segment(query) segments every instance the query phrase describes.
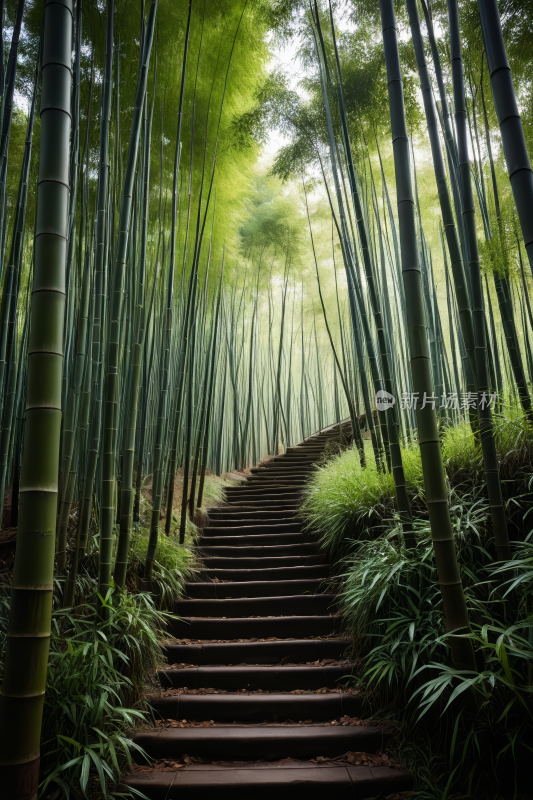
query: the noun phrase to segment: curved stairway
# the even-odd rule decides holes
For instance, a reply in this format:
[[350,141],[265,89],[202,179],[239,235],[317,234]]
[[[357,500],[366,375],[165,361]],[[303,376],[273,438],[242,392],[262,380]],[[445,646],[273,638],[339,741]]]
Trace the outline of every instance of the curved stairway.
[[344,658],[349,642],[338,635],[338,619],[330,610],[334,595],[322,593],[321,584],[328,575],[328,566],[314,543],[307,539],[294,515],[300,503],[302,488],[329,439],[340,436],[337,424],[251,471],[252,475],[241,485],[227,489],[227,504],[209,510],[210,526],[204,529],[201,544],[205,567],[201,582],[187,584],[187,598],[175,604],[182,621],[173,623],[170,633],[177,641],[166,646],[168,665],[158,673],[164,691],[151,702],[159,727],[136,734],[135,740],[155,761],[151,767],[137,767],[125,783],[152,800],[215,798],[216,791],[235,800],[242,798],[288,800],[321,798],[325,790],[334,790],[336,800],[384,797],[412,788],[410,774],[388,767],[380,754],[387,741],[387,728],[360,723],[362,695],[340,687],[353,667]]

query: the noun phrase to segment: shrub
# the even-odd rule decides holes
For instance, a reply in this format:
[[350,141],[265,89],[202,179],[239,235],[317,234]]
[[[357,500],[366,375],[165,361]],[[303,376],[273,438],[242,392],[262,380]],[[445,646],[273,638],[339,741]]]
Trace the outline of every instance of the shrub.
[[[105,604],[107,619],[98,616],[92,606],[78,606],[74,614],[71,609],[54,611],[53,615],[41,744],[41,790],[60,789],[65,798],[80,798],[90,792],[91,796],[107,798],[125,796],[113,788],[131,762],[131,750],[142,752],[128,737],[136,724],[147,719],[144,701],[144,683],[146,673],[153,670],[164,657],[157,639],[168,616],[157,610],[149,594],[130,595],[110,589]],[[0,609],[0,651],[5,649],[9,601],[2,597]],[[0,659],[0,680],[3,672],[3,659]]]

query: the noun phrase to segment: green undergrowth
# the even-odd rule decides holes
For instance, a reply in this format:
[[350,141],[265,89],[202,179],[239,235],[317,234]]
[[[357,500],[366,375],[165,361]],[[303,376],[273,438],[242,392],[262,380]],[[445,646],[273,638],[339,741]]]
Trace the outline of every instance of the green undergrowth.
[[[350,447],[342,452],[334,454],[316,473],[306,486],[301,513],[309,529],[320,535],[321,544],[333,558],[338,558],[346,552],[355,540],[381,534],[381,522],[393,516],[395,509],[395,491],[393,478],[389,471],[378,471],[371,452],[367,449],[367,466],[363,470],[356,447]],[[529,493],[529,478],[533,473],[533,428],[525,424],[525,416],[514,400],[509,399],[502,413],[494,414],[494,427],[504,495],[510,516],[517,516],[520,524],[522,509]],[[441,431],[442,456],[450,488],[457,491],[458,495],[473,491],[484,483],[482,451],[467,421],[453,427],[443,427]],[[402,447],[403,467],[414,516],[427,516],[422,468],[418,445],[414,443]]]
[[[165,628],[175,603],[184,593],[186,583],[194,578],[202,565],[196,549],[200,528],[188,518],[184,545],[178,544],[180,506],[175,507],[176,518],[170,536],[166,536],[162,519],[150,593],[142,583],[151,514],[150,498],[141,495],[140,522],[133,524],[129,553],[126,591],[111,587],[104,601],[103,613],[98,613],[98,507],[94,508],[87,550],[79,565],[74,609],[61,608],[66,576],[55,574],[52,624],[41,744],[40,797],[61,800],[100,800],[107,798],[143,796],[120,787],[120,777],[129,771],[132,756],[142,763],[143,756],[130,737],[137,726],[151,724],[151,715],[145,698],[148,691],[157,691],[159,687],[155,669],[166,661],[159,640],[167,638]],[[213,475],[206,475],[204,504],[194,521],[201,522],[209,507],[223,502],[225,482]],[[0,683],[2,678],[9,612],[9,583],[0,584]],[[68,554],[72,559],[77,513],[74,507]],[[115,526],[115,546],[119,529]]]
[[[59,608],[59,594],[55,594],[41,741],[40,797],[97,799],[132,796],[121,791],[118,786],[121,775],[128,771],[134,754],[142,761],[143,754],[131,739],[132,730],[140,723],[146,723],[150,718],[145,699],[146,679],[163,660],[163,653],[157,639],[165,625],[167,614],[158,610],[152,595],[145,593],[130,594],[110,589],[105,601],[103,619],[92,605],[82,604],[74,610]],[[4,595],[0,600],[0,680],[3,673],[3,656],[6,645],[9,599]]]
[[361,470],[358,453],[351,449],[333,456],[308,482],[302,512],[306,525],[332,560],[338,608],[353,644],[353,655],[360,665],[351,680],[364,689],[368,716],[394,718],[401,724],[394,748],[396,757],[415,774],[417,797],[432,800],[456,797],[488,799],[521,797],[529,789],[527,767],[533,754],[533,541],[531,509],[533,434],[515,405],[496,418],[497,444],[508,511],[514,521],[511,530],[513,561],[496,563],[480,448],[467,424],[442,430],[442,452],[448,478],[449,502],[456,546],[471,624],[471,632],[478,672],[461,671],[452,666],[425,499],[419,453],[415,445],[403,449],[405,475],[412,502],[417,548],[407,551],[395,505],[393,477],[370,466]]

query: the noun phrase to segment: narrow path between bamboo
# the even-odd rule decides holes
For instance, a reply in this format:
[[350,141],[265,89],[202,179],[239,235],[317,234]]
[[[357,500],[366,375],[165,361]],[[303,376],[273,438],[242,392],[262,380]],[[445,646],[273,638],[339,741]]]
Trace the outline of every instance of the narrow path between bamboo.
[[[346,686],[346,677],[357,667],[348,660],[349,641],[340,634],[339,618],[332,611],[334,597],[324,586],[330,570],[316,544],[303,533],[296,513],[301,501],[301,490],[328,441],[339,437],[339,424],[318,433],[256,469],[242,485],[227,489],[227,504],[209,510],[209,526],[204,528],[201,544],[205,568],[200,582],[187,584],[187,598],[176,603],[175,610],[183,619],[171,626],[172,643],[165,645],[169,664],[159,672],[163,692],[151,700],[158,727],[139,733],[134,739],[155,760],[151,766],[136,766],[126,784],[143,792],[150,800],[211,797],[213,791],[225,790],[233,798],[270,798],[274,789],[277,798],[321,798],[325,790],[334,789],[339,800],[392,795],[412,788],[411,775],[393,767],[384,751],[391,732],[386,724],[362,720],[363,694]],[[349,433],[349,423],[342,423],[344,433]]]

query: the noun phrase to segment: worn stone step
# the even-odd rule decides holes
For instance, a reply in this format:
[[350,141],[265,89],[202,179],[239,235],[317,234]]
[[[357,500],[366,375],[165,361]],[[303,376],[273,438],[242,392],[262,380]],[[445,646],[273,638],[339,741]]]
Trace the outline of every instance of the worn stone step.
[[250,477],[263,475],[267,476],[279,474],[282,475],[292,475],[297,476],[299,475],[307,479],[311,475],[317,471],[318,467],[314,464],[304,465],[297,465],[293,467],[285,466],[274,461],[271,465],[267,464],[261,467],[252,468]]
[[322,445],[314,446],[304,446],[306,445],[290,448],[286,451],[286,456],[299,455],[307,455],[320,456],[324,451],[327,445],[327,442]]
[[297,466],[301,464],[308,464],[310,465],[315,463],[317,457],[312,454],[307,454],[304,453],[300,454],[292,454],[277,456],[269,463],[274,463],[278,465],[282,463],[285,465]]
[[237,500],[233,500],[227,505],[238,510],[245,508],[249,510],[265,509],[288,510],[295,511],[300,507],[302,500],[300,495],[286,495],[284,499],[266,498],[262,500],[253,500],[247,499]]
[[272,479],[262,478],[255,480],[251,479],[239,487],[239,492],[256,492],[273,493],[278,491],[294,493],[300,493],[305,489],[307,482],[305,479],[295,480],[291,478],[285,479],[277,477]]
[[321,554],[315,555],[304,555],[264,557],[241,557],[233,556],[225,558],[215,557],[207,557],[203,559],[204,564],[206,569],[255,569],[278,568],[298,566],[311,566],[320,565],[324,563],[325,556]]
[[225,759],[243,760],[260,758],[268,761],[280,758],[312,758],[317,756],[334,757],[349,751],[377,752],[390,737],[385,728],[356,726],[341,727],[305,726],[299,728],[279,726],[265,727],[243,725],[205,728],[172,728],[158,732],[140,732],[132,739],[153,758],[161,759],[178,757],[185,753],[191,756],[216,760]]
[[221,524],[213,525],[202,530],[202,538],[210,538],[216,536],[235,536],[239,537],[251,534],[279,534],[300,533],[303,525],[299,522],[289,521],[285,523],[282,522],[268,525],[266,520],[259,524],[251,520],[228,520]]
[[227,498],[229,502],[233,503],[237,500],[249,499],[250,500],[268,500],[266,499],[282,500],[286,497],[294,497],[299,496],[299,491],[298,487],[290,486],[284,486],[262,487],[255,488],[252,486],[243,485],[232,490],[227,490]]
[[173,612],[183,617],[209,617],[240,618],[254,616],[321,616],[328,613],[335,598],[335,594],[318,594],[316,595],[302,595],[250,598],[210,599],[206,600],[196,599],[176,601]]
[[206,548],[217,546],[242,548],[247,545],[256,546],[267,546],[284,545],[306,543],[306,540],[303,534],[299,532],[291,533],[270,533],[264,534],[260,529],[249,535],[239,535],[239,530],[246,530],[246,528],[240,529],[233,529],[229,528],[226,535],[205,536],[205,532],[200,542],[203,552],[206,552]]
[[323,563],[322,565],[312,566],[303,565],[256,569],[221,568],[205,569],[202,572],[202,576],[209,580],[217,579],[221,581],[250,582],[261,581],[279,581],[315,578],[326,578],[329,574],[329,565]]
[[224,525],[229,521],[249,520],[250,523],[259,524],[278,524],[295,521],[294,515],[291,510],[279,509],[259,509],[255,507],[248,509],[241,509],[230,506],[228,507],[221,507],[214,509],[209,509],[208,527]]
[[156,715],[163,719],[212,720],[219,722],[273,722],[289,720],[297,721],[306,720],[318,721],[335,720],[345,715],[356,717],[360,715],[363,704],[363,696],[339,692],[299,695],[279,693],[242,695],[238,694],[194,695],[183,694],[150,698],[150,705]]
[[186,593],[188,597],[206,599],[214,598],[247,597],[287,596],[303,594],[316,594],[324,581],[319,578],[312,579],[260,581],[212,582],[196,582],[186,584]]
[[164,647],[169,663],[190,663],[198,665],[231,664],[277,664],[285,659],[294,663],[327,659],[342,660],[350,645],[347,639],[311,639],[301,640],[293,639],[277,641],[257,642],[212,642],[201,644],[168,644]]
[[249,691],[260,690],[288,691],[299,690],[316,690],[322,688],[333,688],[351,674],[351,668],[346,666],[200,666],[180,669],[159,669],[157,673],[163,688],[180,688],[185,686],[189,689],[209,688],[233,691],[244,689]]
[[253,475],[248,477],[246,483],[243,482],[242,486],[253,486],[255,487],[264,484],[265,486],[278,485],[304,485],[308,479],[306,475],[296,475],[284,473],[270,474]]
[[250,473],[257,474],[266,473],[273,469],[284,471],[288,473],[301,471],[305,475],[309,470],[316,471],[317,466],[310,458],[315,453],[308,453],[309,458],[303,461],[299,458],[300,454],[298,454],[298,460],[294,461],[291,454],[276,456],[268,462],[260,466],[251,468]]
[[169,636],[176,638],[231,640],[256,638],[263,639],[271,637],[283,639],[290,638],[333,635],[340,627],[340,617],[332,616],[283,616],[240,618],[184,618],[180,620],[168,620],[167,629]]
[[222,545],[213,546],[207,541],[201,543],[201,552],[204,557],[215,558],[231,558],[235,557],[244,558],[252,558],[269,559],[273,557],[293,557],[308,556],[317,554],[318,550],[317,544],[312,542],[306,542],[302,540],[300,543],[286,544],[261,544],[256,546],[252,545],[237,545],[233,541],[229,542],[227,541]]
[[152,773],[129,778],[123,782],[125,786],[136,789],[152,800],[213,800],[214,797],[235,800],[270,800],[274,797],[278,800],[322,800],[330,794],[337,800],[359,800],[381,797],[412,789],[413,781],[409,773],[384,767],[365,767],[339,766],[333,763],[317,764],[308,761],[288,762],[284,760],[279,763],[244,764],[230,768],[218,765],[199,764],[175,771]]
[[243,483],[235,487],[228,487],[225,491],[226,496],[228,499],[241,494],[252,492],[264,495],[269,493],[275,487],[278,494],[291,494],[291,486],[274,487],[267,487],[262,489],[246,483]]

